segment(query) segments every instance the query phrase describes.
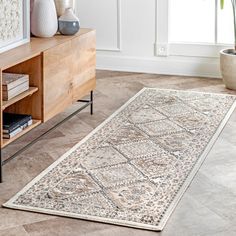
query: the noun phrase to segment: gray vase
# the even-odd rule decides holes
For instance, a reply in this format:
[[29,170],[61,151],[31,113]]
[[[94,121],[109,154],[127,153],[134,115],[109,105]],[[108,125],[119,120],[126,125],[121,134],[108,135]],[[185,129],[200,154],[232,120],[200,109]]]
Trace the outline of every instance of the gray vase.
[[67,8],[69,9],[66,9],[65,13],[60,17],[58,21],[59,25],[59,32],[64,35],[73,35],[75,34],[79,31],[80,27],[80,23],[78,17],[74,14],[72,9],[71,8]]

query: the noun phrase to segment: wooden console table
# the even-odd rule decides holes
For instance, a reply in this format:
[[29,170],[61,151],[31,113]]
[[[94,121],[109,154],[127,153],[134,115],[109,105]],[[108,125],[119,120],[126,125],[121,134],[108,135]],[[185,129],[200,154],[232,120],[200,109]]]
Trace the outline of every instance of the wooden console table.
[[[2,88],[2,72],[22,73],[29,74],[30,78],[30,89],[16,97],[8,101],[2,101],[2,89],[0,89],[0,104],[1,108],[0,121],[0,146],[1,150],[0,155],[0,182],[2,182],[2,166],[38,140],[42,135],[22,149],[6,160],[2,159],[2,149],[17,139],[42,123],[48,120],[64,110],[73,103],[78,101],[85,102],[84,106],[72,114],[67,118],[45,133],[47,133],[86,107],[91,105],[91,115],[93,111],[93,91],[96,85],[96,73],[95,69],[96,63],[96,38],[94,30],[86,29],[81,29],[78,34],[71,36],[67,36],[57,35],[52,38],[32,38],[30,43],[24,45],[11,50],[4,53],[0,54],[0,88]],[[2,111],[23,114],[30,114],[33,119],[33,124],[11,139],[3,139],[2,122]],[[83,96],[90,94],[90,100],[80,100]]]

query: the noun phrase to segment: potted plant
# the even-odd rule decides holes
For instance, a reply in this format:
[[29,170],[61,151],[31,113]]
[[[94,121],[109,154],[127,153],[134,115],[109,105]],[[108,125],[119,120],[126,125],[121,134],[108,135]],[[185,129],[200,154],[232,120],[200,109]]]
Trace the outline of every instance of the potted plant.
[[[222,77],[225,84],[228,89],[236,90],[236,0],[231,0],[233,13],[234,23],[234,48],[230,49],[225,49],[220,52],[220,60]],[[225,8],[224,7],[224,0],[221,0],[221,9]]]

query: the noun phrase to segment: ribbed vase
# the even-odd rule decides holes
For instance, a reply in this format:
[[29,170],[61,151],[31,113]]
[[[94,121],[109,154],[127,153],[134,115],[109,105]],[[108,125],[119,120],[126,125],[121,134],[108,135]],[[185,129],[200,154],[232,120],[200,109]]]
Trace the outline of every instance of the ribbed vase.
[[55,4],[53,0],[34,0],[34,3],[31,16],[31,32],[34,36],[41,37],[51,37],[55,35],[58,29],[58,23]]
[[57,16],[59,17],[63,15],[65,13],[66,9],[70,8],[74,10],[74,0],[54,0],[56,7],[57,12]]

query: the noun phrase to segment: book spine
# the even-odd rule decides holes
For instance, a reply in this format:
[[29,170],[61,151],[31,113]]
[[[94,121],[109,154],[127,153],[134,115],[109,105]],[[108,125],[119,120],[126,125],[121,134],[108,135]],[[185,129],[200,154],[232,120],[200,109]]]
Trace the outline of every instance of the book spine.
[[10,132],[9,130],[3,130],[3,134],[8,134],[8,135],[12,133],[19,131],[17,130],[21,131],[22,130],[21,127],[19,127],[15,129]]
[[3,134],[3,138],[9,139],[15,136],[23,130],[23,128],[19,128],[13,132],[9,134]]
[[26,86],[29,86],[29,80],[25,80],[27,81],[24,81],[16,86],[11,88],[8,87],[10,86],[2,85],[3,94],[4,93],[5,93],[13,91]]
[[17,88],[23,85],[24,84],[29,84],[29,80],[23,80],[15,86],[3,85],[2,86],[2,90],[5,92],[16,89]]
[[[29,80],[29,75],[23,75],[16,80],[8,84],[4,84],[1,86],[5,89],[3,90],[8,90],[13,89],[13,88],[18,86],[18,85],[22,83],[30,81]],[[4,77],[4,72],[3,75]],[[14,74],[13,75],[14,77]]]
[[3,91],[3,95],[2,93],[3,99],[5,101],[7,101],[13,98],[26,91],[29,89],[29,84],[26,83],[25,85],[24,83],[24,87],[21,87],[21,88],[17,90],[15,89],[7,91]]
[[18,128],[10,133],[5,133],[3,134],[3,138],[8,139],[9,139],[15,136],[21,132],[26,128],[31,125],[32,125],[33,122],[32,119],[30,120],[22,126]]
[[28,117],[26,117],[17,123],[10,127],[5,125],[3,125],[3,129],[6,130],[10,131],[8,132],[10,133],[17,129],[18,128],[22,126],[26,123],[28,123],[31,119],[32,121],[32,117],[30,116]]

